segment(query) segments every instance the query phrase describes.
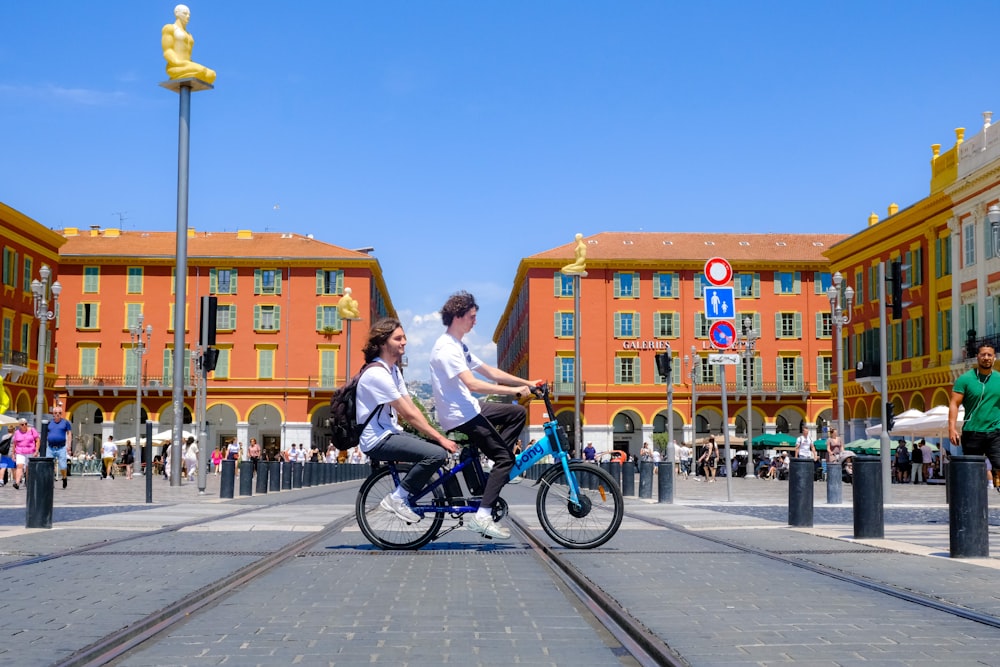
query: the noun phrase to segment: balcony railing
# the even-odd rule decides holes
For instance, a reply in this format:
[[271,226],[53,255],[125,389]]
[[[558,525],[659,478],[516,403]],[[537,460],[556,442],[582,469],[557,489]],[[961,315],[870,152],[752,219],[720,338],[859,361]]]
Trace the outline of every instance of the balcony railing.
[[5,366],[14,366],[27,369],[29,357],[27,352],[21,351],[7,350],[0,350],[0,362]]
[[1000,334],[993,334],[973,339],[975,342],[974,346],[966,345],[965,354],[967,358],[975,358],[978,353],[978,348],[982,345],[991,345],[996,351],[1000,345]]
[[[563,396],[575,396],[575,383],[571,382],[563,382],[557,381],[552,383],[552,387],[551,390],[554,398],[558,399]],[[586,382],[581,382],[581,398],[586,395]]]
[[[766,396],[779,396],[791,394],[806,394],[808,390],[804,381],[800,380],[793,382],[753,382],[751,393],[755,395]],[[704,383],[698,382],[695,388],[699,395],[721,394],[721,383]],[[747,393],[744,383],[726,382],[727,395],[733,396]]]

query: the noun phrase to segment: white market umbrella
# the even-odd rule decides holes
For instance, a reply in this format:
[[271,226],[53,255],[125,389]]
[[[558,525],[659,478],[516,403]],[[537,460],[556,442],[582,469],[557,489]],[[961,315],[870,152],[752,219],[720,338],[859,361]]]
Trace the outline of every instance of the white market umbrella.
[[[913,421],[909,426],[913,431],[913,435],[926,438],[929,437],[948,438],[948,420],[949,406],[937,406],[927,411],[924,416]],[[960,432],[964,418],[964,407],[959,406],[958,414],[956,424]]]
[[0,425],[16,424],[18,421],[18,417],[11,417],[4,414],[0,414]]
[[[891,433],[893,435],[913,435],[908,429],[915,420],[924,416],[924,413],[919,410],[910,409],[895,417],[895,423]],[[881,435],[882,431],[881,423],[865,428],[866,435],[870,437],[877,437]]]
[[[159,445],[172,443],[173,437],[173,433],[172,429],[169,429],[160,433],[154,434],[152,442]],[[186,431],[182,431],[181,438],[182,442],[186,441],[188,438],[195,437],[194,435]]]

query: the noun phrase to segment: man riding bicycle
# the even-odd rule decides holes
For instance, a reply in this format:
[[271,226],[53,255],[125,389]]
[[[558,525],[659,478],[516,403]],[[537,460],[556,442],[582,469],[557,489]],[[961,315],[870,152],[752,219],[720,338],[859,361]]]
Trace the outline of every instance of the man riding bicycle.
[[[494,506],[514,464],[513,448],[526,422],[526,410],[522,405],[488,402],[481,406],[472,394],[498,394],[522,398],[530,394],[533,388],[542,384],[542,380],[527,381],[486,364],[473,354],[461,339],[474,328],[478,307],[472,295],[464,291],[451,295],[441,310],[442,323],[448,328],[432,348],[430,363],[433,391],[438,421],[445,430],[455,430],[464,434],[494,463],[481,499],[481,504],[474,518],[466,523],[467,528],[490,538],[509,539],[510,531],[496,523],[492,516]],[[492,381],[487,382],[476,377],[473,371]]]

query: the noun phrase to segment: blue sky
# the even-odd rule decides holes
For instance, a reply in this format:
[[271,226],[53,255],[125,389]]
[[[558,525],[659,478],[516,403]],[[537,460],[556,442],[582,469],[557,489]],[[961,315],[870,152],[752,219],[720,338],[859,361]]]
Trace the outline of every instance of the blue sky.
[[[747,1],[661,2],[637,0],[277,2],[193,0],[189,28],[196,40],[194,59],[219,71],[215,90],[192,96],[190,224],[198,230],[294,231],[350,248],[373,246],[410,337],[411,378],[425,375],[425,353],[441,328],[432,314],[456,289],[472,290],[482,307],[475,339],[485,359],[493,359],[489,341],[521,258],[571,241],[574,234],[617,230],[753,232],[812,231],[855,233],[893,201],[904,207],[927,195],[932,142],[952,146],[955,126],[979,132],[982,112],[999,105],[989,26],[997,7],[989,2]],[[0,200],[50,227],[102,225],[145,230],[176,229],[177,96],[156,85],[166,79],[158,33],[172,18],[173,3],[144,0],[39,0],[7,4],[0,53]]]

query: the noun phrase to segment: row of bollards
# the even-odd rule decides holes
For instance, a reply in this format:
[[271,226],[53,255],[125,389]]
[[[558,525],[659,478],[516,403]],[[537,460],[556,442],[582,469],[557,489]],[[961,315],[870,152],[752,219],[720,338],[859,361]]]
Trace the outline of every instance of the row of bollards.
[[[255,493],[262,494],[366,478],[371,473],[371,466],[367,464],[349,464],[310,462],[258,461],[255,467],[252,461],[240,461],[239,466],[239,496],[251,496]],[[220,498],[234,499],[236,483],[236,462],[230,460],[222,461],[220,487]]]
[[[989,558],[989,540],[988,493],[985,460],[984,456],[952,456],[949,461],[946,483],[948,491],[950,556],[956,558]],[[877,456],[854,456],[853,461],[853,519],[855,539],[884,539],[883,485],[882,481],[881,458]],[[793,458],[790,462],[788,520],[790,527],[813,527],[813,498],[814,462],[810,459]],[[841,502],[841,464],[828,465],[828,503],[834,498]],[[837,489],[832,493],[830,476],[835,474]]]

